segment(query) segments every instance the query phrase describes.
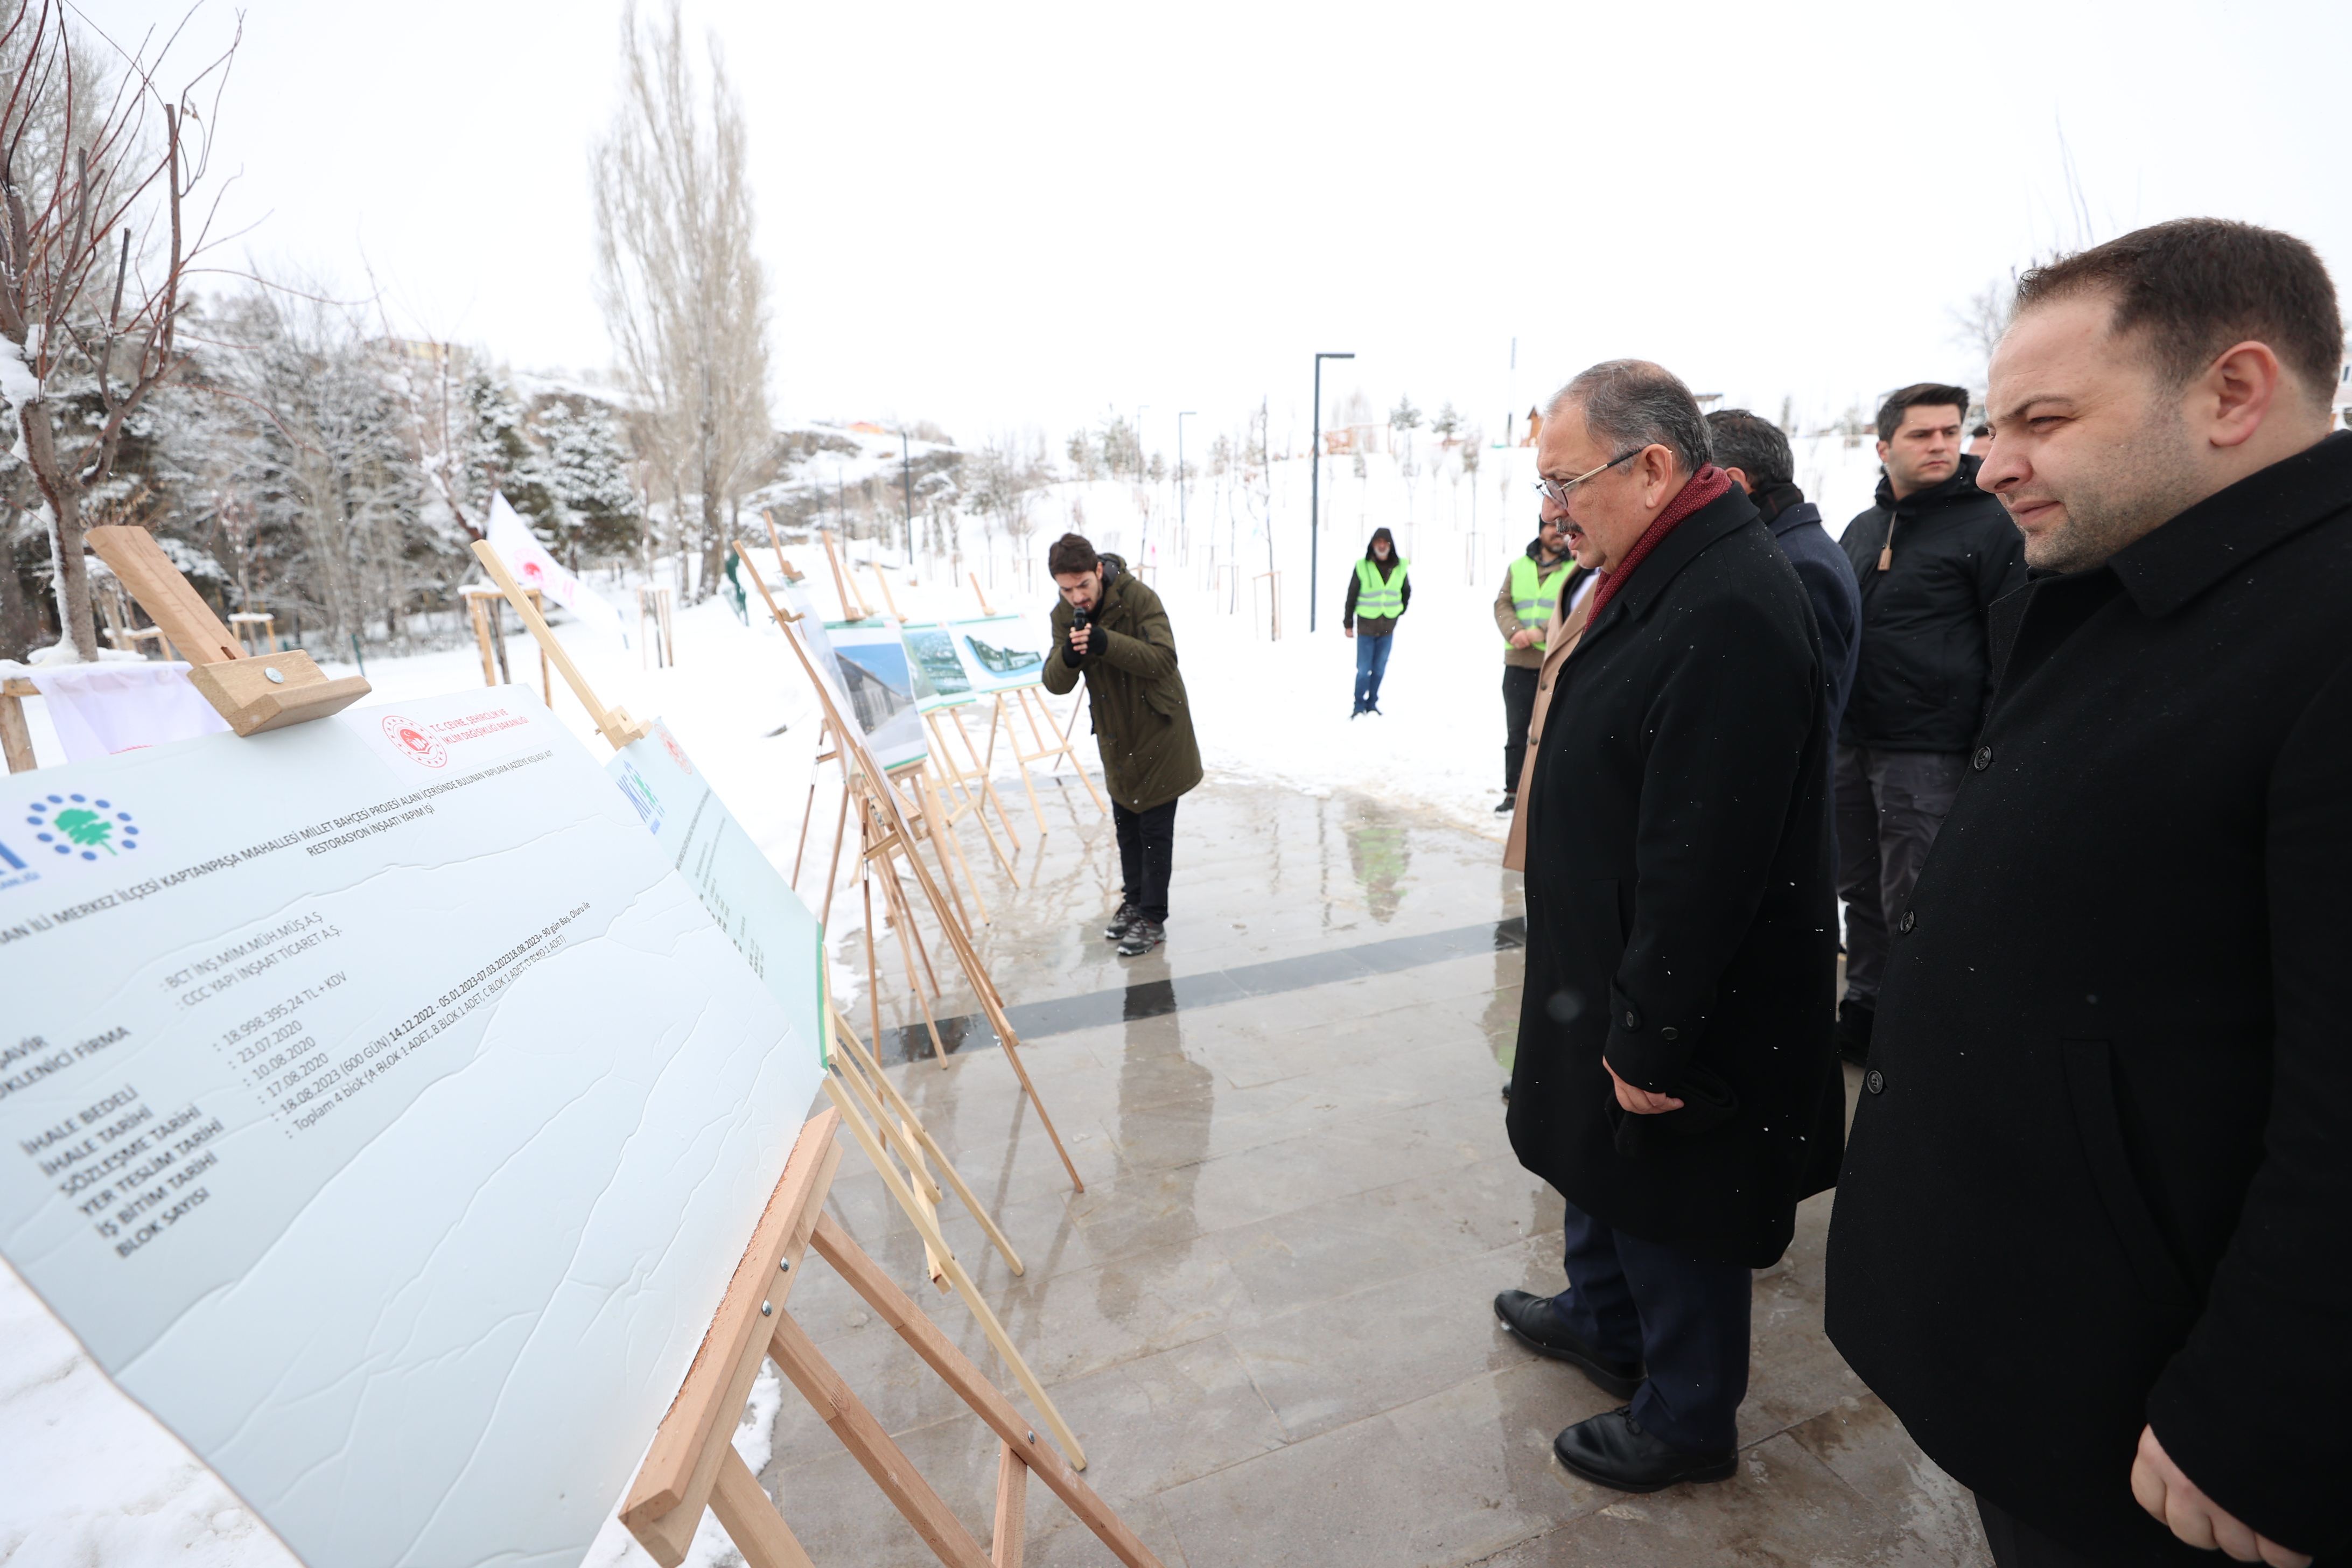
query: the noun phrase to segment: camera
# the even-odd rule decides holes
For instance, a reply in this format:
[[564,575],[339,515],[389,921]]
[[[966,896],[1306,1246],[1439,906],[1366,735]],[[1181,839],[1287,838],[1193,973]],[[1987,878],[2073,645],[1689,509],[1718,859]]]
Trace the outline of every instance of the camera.
[[[1085,608],[1074,608],[1071,627],[1073,637],[1078,633],[1086,630],[1091,623],[1090,612]],[[1082,661],[1092,652],[1091,637],[1089,641],[1088,654],[1079,654],[1073,649],[1071,658]]]

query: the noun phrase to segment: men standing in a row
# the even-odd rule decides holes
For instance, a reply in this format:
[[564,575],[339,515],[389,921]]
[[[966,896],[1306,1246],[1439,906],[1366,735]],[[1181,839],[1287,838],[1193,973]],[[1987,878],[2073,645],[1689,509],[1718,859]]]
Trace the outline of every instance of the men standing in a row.
[[1538,451],[1548,532],[1557,524],[1598,581],[1574,648],[1559,660],[1524,801],[1528,944],[1508,1123],[1514,1152],[1565,1197],[1565,1292],[1550,1298],[1508,1289],[1493,1305],[1507,1330],[1541,1352],[1572,1364],[1628,1405],[1561,1431],[1554,1453],[1573,1474],[1626,1492],[1728,1478],[1737,1471],[1735,1415],[1748,1387],[1752,1269],[1774,1264],[1790,1242],[1797,1201],[1834,1181],[1844,1100],[1830,1037],[1834,966],[1828,689],[1805,594],[1748,496],[1711,462],[1708,429],[1685,384],[1654,363],[1620,360],[1586,370],[1553,400]]
[[2309,245],[2244,223],[2185,219],[2147,228],[2025,274],[1990,371],[1991,447],[1981,476],[2013,516],[2036,579],[1994,610],[1995,693],[1937,852],[1897,918],[1882,1010],[1829,1238],[1826,1327],[1836,1346],[1939,1465],[1975,1491],[1997,1563],[2084,1568],[2215,1563],[2210,1549],[2283,1568],[2352,1550],[2352,434],[2327,434],[2344,337],[2334,286]]
[[2022,581],[2021,540],[1999,501],[1976,487],[1980,459],[1962,455],[1962,430],[1969,395],[1958,386],[1920,383],[1892,394],[1879,411],[1877,453],[1885,469],[1874,506],[1849,523],[1841,542],[1860,586],[1862,623],[1859,660],[1839,731],[1836,768],[1839,889],[1846,901],[1847,993],[1839,1011],[1840,1054],[1860,1064],[1867,1056],[1891,921],[1899,917],[1956,791],[1990,692],[1986,615],[1993,601]]
[[1583,587],[1588,573],[1571,558],[1560,521],[1547,510],[1539,521],[1538,533],[1520,557],[1514,558],[1493,606],[1496,625],[1505,640],[1503,689],[1507,724],[1505,793],[1495,813],[1507,816],[1514,810],[1539,672],[1546,652],[1546,629],[1563,594],[1571,598]]
[[1830,721],[1834,732],[1844,709],[1859,654],[1860,600],[1854,575],[1843,552],[1827,535],[1819,508],[1795,485],[1793,455],[1785,434],[1778,426],[1746,409],[1724,409],[1706,416],[1717,463],[1748,496],[1796,573],[1813,612],[1830,696]]

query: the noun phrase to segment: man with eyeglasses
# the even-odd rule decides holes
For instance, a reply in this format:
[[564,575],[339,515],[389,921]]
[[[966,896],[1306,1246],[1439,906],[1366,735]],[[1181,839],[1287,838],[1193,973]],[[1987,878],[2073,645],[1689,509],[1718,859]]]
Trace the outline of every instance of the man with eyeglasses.
[[1554,1453],[1572,1474],[1630,1493],[1731,1477],[1737,1468],[1736,1412],[1747,1392],[1751,1270],[1777,1263],[1791,1239],[1797,1201],[1835,1182],[1844,1100],[1831,1039],[1835,961],[1829,801],[1832,725],[1820,644],[1802,587],[1749,498],[1711,459],[1709,432],[1687,387],[1657,364],[1622,360],[1588,369],[1554,397],[1538,450],[1546,513],[1598,584],[1559,662],[1524,795],[1528,942],[1508,1123],[1515,1152],[1563,1196],[1566,1291],[1550,1297],[1507,1289],[1493,1304],[1506,1330],[1540,1353],[1570,1363],[1626,1405],[1561,1431]]

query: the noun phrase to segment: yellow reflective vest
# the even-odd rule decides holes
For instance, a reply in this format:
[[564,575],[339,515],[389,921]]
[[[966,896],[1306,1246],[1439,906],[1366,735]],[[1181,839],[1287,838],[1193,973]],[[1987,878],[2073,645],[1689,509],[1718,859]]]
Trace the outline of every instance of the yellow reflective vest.
[[1537,648],[1545,647],[1541,640],[1557,605],[1561,580],[1575,567],[1573,555],[1563,556],[1560,562],[1548,570],[1540,570],[1533,557],[1523,554],[1511,560],[1508,577],[1514,611],[1523,629],[1533,630],[1538,636]]
[[1368,558],[1359,560],[1356,565],[1358,593],[1354,613],[1358,618],[1397,618],[1403,611],[1402,592],[1410,563],[1400,556],[1395,559],[1392,570],[1385,581],[1381,578],[1376,563]]

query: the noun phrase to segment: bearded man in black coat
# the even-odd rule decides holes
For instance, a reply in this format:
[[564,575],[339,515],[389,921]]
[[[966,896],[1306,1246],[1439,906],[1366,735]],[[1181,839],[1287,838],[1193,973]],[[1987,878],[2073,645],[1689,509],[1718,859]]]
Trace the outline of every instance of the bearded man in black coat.
[[2334,288],[2309,246],[2244,224],[2186,219],[2142,230],[2025,275],[1990,376],[1993,441],[1980,474],[2022,530],[2032,581],[1992,608],[1993,700],[1949,817],[1900,917],[1831,1236],[1826,1321],[1832,1341],[1931,1457],[1976,1492],[1997,1562],[2015,1565],[2210,1563],[2210,1549],[2284,1566],[2352,1550],[2352,435],[2327,433],[2343,336]]
[[1562,1465],[1588,1479],[1631,1492],[1729,1477],[1736,1469],[1736,1412],[1747,1389],[1751,1270],[1776,1262],[1791,1238],[1796,1202],[1834,1180],[1843,1108],[1832,1041],[1835,950],[1828,797],[1832,724],[1820,646],[1802,585],[1747,495],[1710,461],[1707,428],[1685,384],[1657,365],[1623,360],[1589,369],[1555,397],[1537,450],[1547,520],[1562,519],[1580,563],[1601,573],[1580,640],[1561,664],[1526,794],[1528,951],[1508,1122],[1515,1152],[1565,1197],[1568,1291],[1550,1298],[1507,1290],[1495,1303],[1505,1328],[1538,1351],[1577,1365],[1629,1405],[1567,1428],[1554,1445]]

